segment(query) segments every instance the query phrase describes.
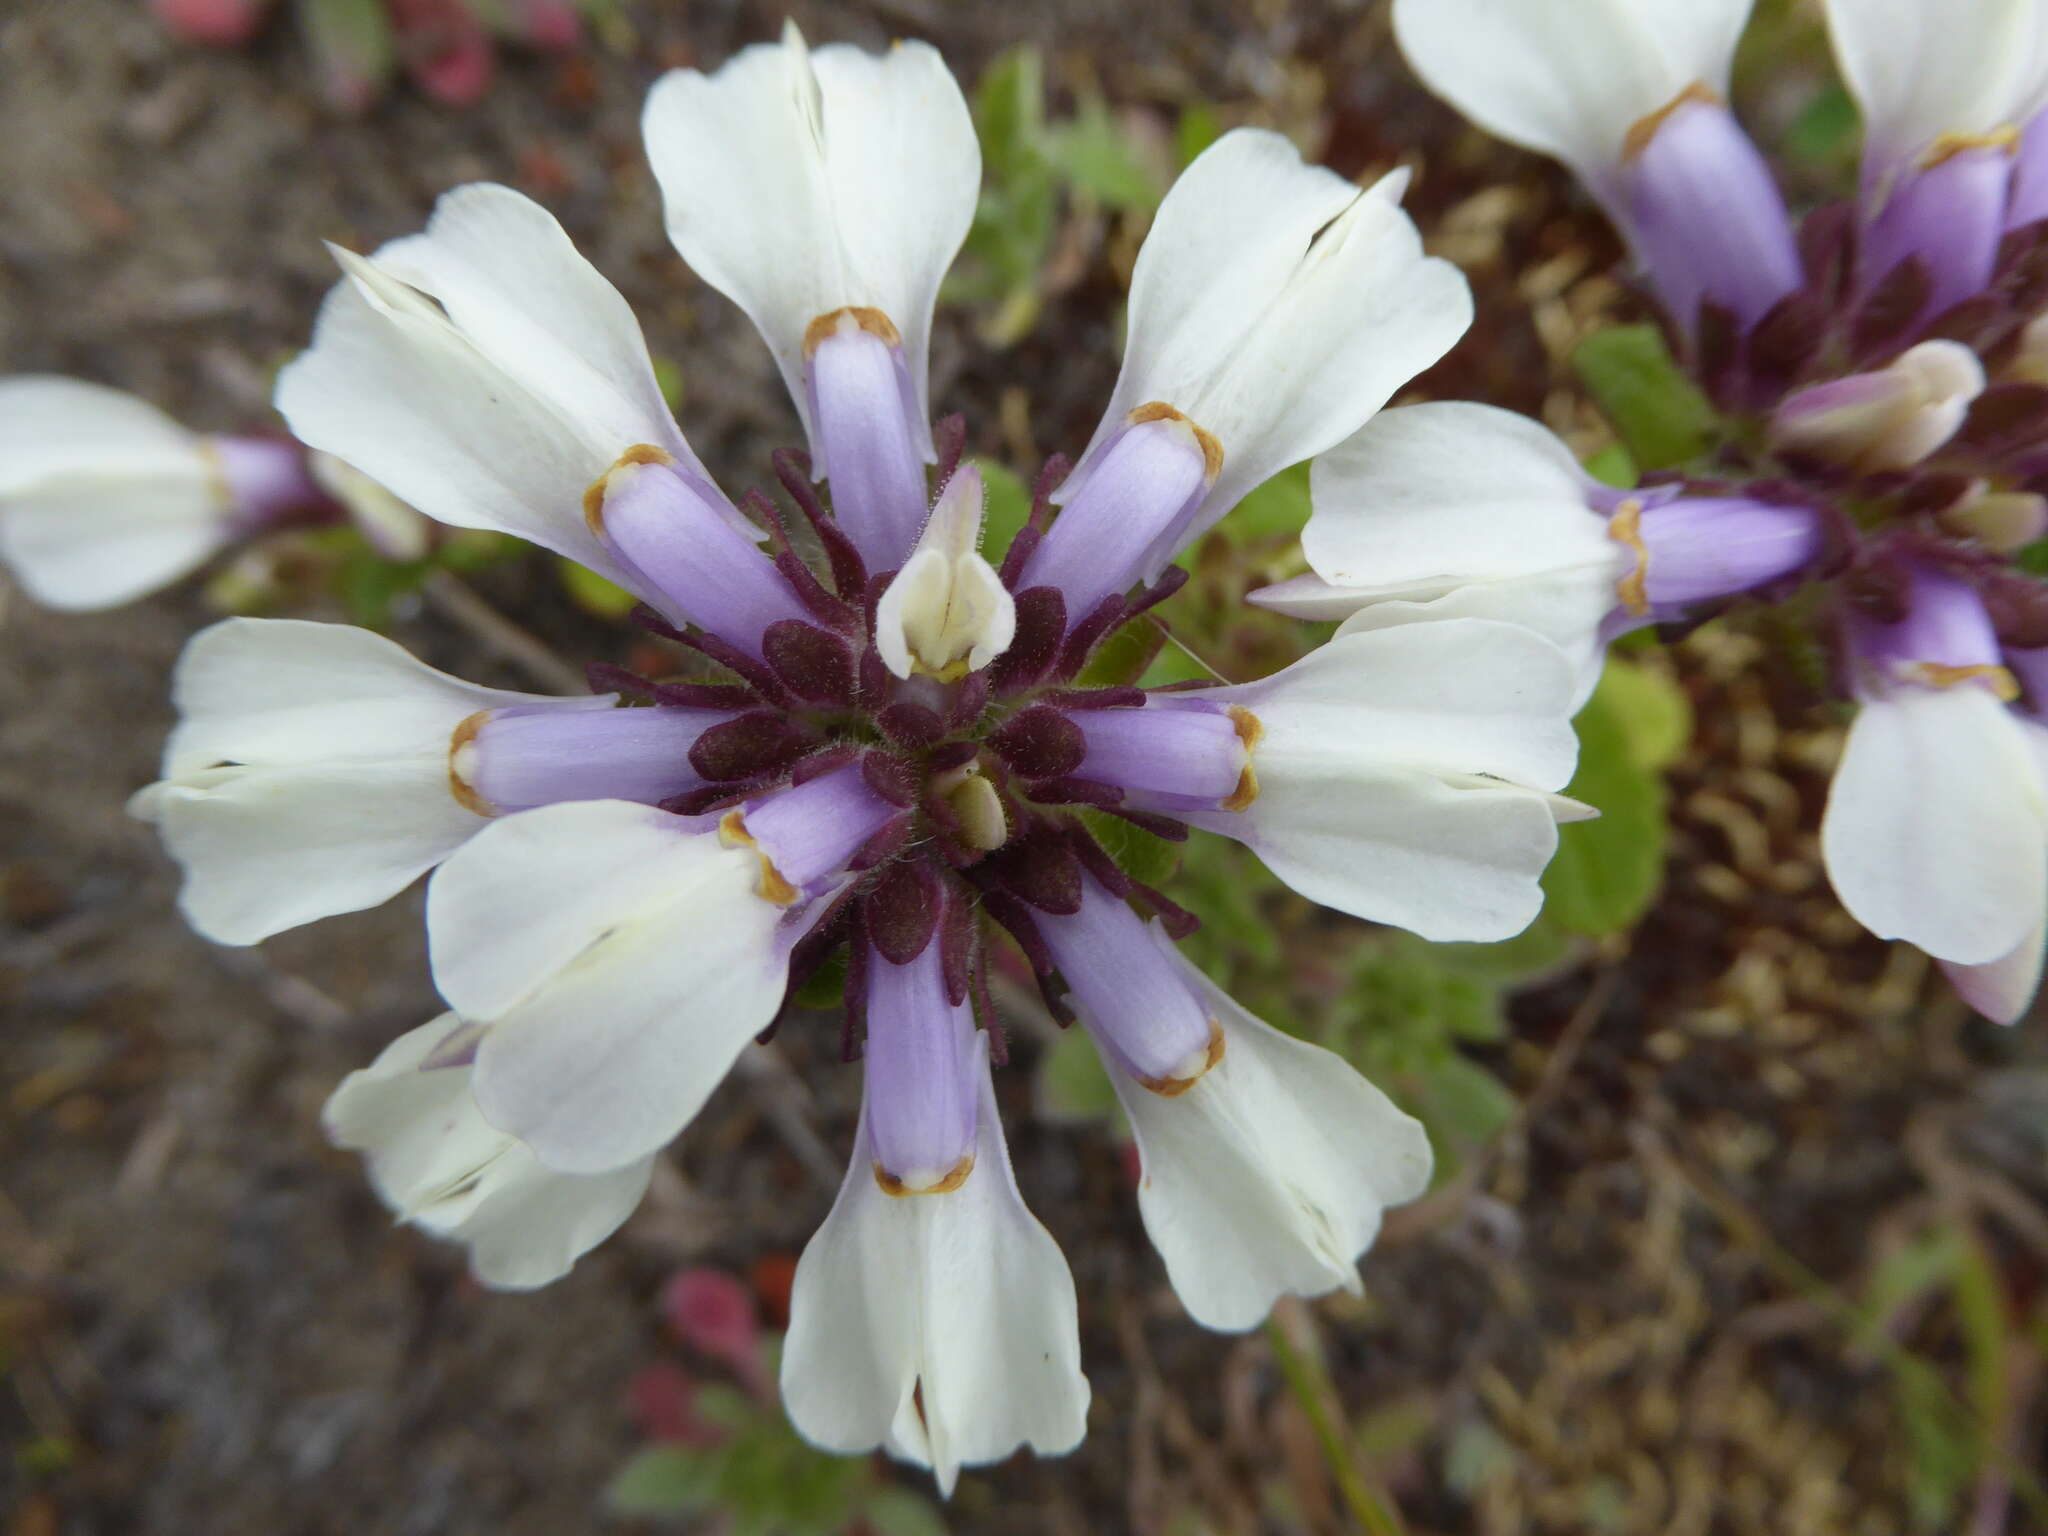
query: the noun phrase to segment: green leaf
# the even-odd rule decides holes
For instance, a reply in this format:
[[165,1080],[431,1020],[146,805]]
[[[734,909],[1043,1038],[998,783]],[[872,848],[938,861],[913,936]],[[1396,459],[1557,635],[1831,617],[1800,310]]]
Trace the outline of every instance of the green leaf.
[[612,620],[624,619],[639,604],[638,598],[575,561],[557,556],[557,572],[564,588],[576,606],[597,617]]
[[841,947],[828,956],[808,978],[792,992],[790,1001],[800,1008],[821,1011],[833,1009],[841,1005],[848,969],[848,957],[845,948]]
[[1492,943],[1455,942],[1434,944],[1430,948],[1442,964],[1464,975],[1502,987],[1511,987],[1544,975],[1571,960],[1573,941],[1544,913],[1517,937]]
[[972,461],[982,475],[986,495],[980,548],[985,559],[998,568],[1016,536],[1028,522],[1031,508],[1031,490],[1020,477],[998,460],[976,456]]
[[651,359],[658,390],[664,402],[672,413],[679,413],[684,403],[686,384],[686,376],[681,365],[674,360],[664,356],[656,356]]
[[1181,862],[1181,845],[1155,835],[1121,818],[1089,808],[1077,808],[1080,819],[1118,866],[1140,883],[1156,887],[1162,886],[1173,877]]
[[1045,131],[1042,150],[1049,163],[1077,190],[1090,195],[1109,208],[1127,212],[1148,212],[1157,207],[1164,191],[1163,186],[1137,153],[1133,141],[1101,98],[1092,97],[1084,101],[1074,118]]
[[346,552],[334,573],[338,594],[356,624],[379,630],[388,624],[393,603],[400,597],[417,589],[435,567],[432,559],[399,563],[387,560],[363,543]]
[[1624,445],[1615,441],[1584,460],[1583,467],[1587,473],[1604,484],[1617,489],[1631,489],[1638,483],[1639,475],[1635,462]]
[[607,1504],[617,1512],[634,1515],[688,1514],[712,1508],[718,1504],[720,1487],[724,1472],[722,1448],[700,1448],[661,1444],[641,1450],[616,1475],[604,1494]]
[[1690,698],[1663,670],[1649,666],[1624,663],[1606,668],[1596,697],[1603,693],[1625,723],[1632,759],[1647,769],[1667,768],[1677,761],[1691,742],[1694,724]]
[[2028,544],[2017,551],[2013,558],[2020,568],[2033,575],[2048,575],[2048,538]]
[[1043,129],[1043,64],[1039,49],[1023,44],[1004,51],[990,63],[976,86],[972,110],[987,180],[997,184],[1037,161]]
[[1454,1167],[1471,1151],[1484,1144],[1509,1123],[1518,1105],[1514,1095],[1490,1072],[1464,1056],[1451,1053],[1413,1084],[1413,1109],[1432,1131],[1432,1139]]
[[1674,685],[1660,674],[1611,656],[1600,684],[1576,720],[1580,743],[1579,769],[1566,793],[1598,810],[1599,819],[1562,826],[1558,851],[1542,880],[1549,918],[1567,932],[1596,937],[1628,928],[1647,910],[1661,885],[1668,832],[1668,793],[1660,770],[1689,735],[1689,709]]
[[1142,687],[1156,688],[1174,683],[1198,680],[1215,680],[1215,673],[1171,629],[1163,631],[1161,648],[1138,681]]
[[1036,1071],[1034,1100],[1038,1114],[1053,1122],[1084,1122],[1117,1118],[1120,1112],[1111,1082],[1084,1030],[1077,1026],[1062,1030],[1041,1054]]
[[1860,119],[1854,100],[1842,85],[1831,80],[1818,92],[1792,124],[1782,140],[1786,154],[1822,169],[1845,168],[1854,161],[1860,137]]
[[948,1536],[948,1529],[936,1507],[926,1498],[907,1489],[887,1485],[876,1488],[866,1499],[861,1510],[861,1517],[877,1536]]
[[1310,513],[1310,465],[1304,461],[1282,471],[1249,492],[1231,512],[1222,527],[1232,536],[1242,539],[1299,534]]
[[1176,126],[1175,148],[1179,166],[1184,169],[1221,136],[1223,129],[1221,118],[1214,108],[1205,102],[1198,101],[1183,107]]
[[1581,381],[1613,425],[1636,465],[1645,470],[1673,467],[1699,457],[1712,443],[1718,421],[1712,406],[1671,355],[1660,330],[1651,324],[1609,327],[1587,337],[1573,354],[1572,363]]
[[353,111],[368,105],[389,78],[396,65],[395,44],[382,0],[299,0],[296,13],[322,80],[323,91],[334,102]]
[[1166,642],[1164,631],[1147,615],[1140,615],[1111,633],[1097,648],[1075,680],[1075,685],[1084,688],[1112,687],[1134,684],[1143,678]]

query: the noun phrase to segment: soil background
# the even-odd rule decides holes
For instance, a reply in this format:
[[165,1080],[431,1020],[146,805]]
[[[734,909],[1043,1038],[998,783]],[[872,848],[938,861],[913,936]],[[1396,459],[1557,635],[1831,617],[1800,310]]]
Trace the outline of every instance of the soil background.
[[[561,1533],[623,1528],[598,1495],[638,1442],[626,1387],[658,1349],[657,1287],[683,1261],[747,1266],[800,1249],[831,1197],[773,1120],[793,1107],[836,1150],[848,1140],[857,1088],[828,1028],[784,1030],[777,1048],[804,1088],[735,1077],[670,1154],[646,1211],[538,1296],[488,1295],[465,1281],[457,1253],[392,1227],[352,1159],[324,1145],[316,1115],[338,1078],[433,1011],[417,893],[241,951],[208,946],[176,916],[174,873],[122,802],[150,777],[169,721],[166,676],[183,640],[214,616],[192,583],[109,615],[60,616],[0,593],[0,1427],[0,1530],[11,1536]],[[1917,1473],[1886,1354],[1826,1299],[1862,1296],[1875,1263],[1934,1218],[1982,1243],[2019,1317],[2036,1307],[2048,1256],[2044,1057],[2038,1025],[2000,1033],[1943,998],[1917,959],[1857,936],[1819,882],[1811,841],[1832,740],[1800,691],[1736,638],[1685,653],[1702,739],[1675,783],[1680,844],[1667,896],[1633,944],[1592,953],[1517,1006],[1515,1039],[1485,1055],[1529,1109],[1465,1181],[1394,1221],[1365,1268],[1370,1301],[1323,1303],[1303,1314],[1354,1424],[1410,1410],[1421,1426],[1374,1463],[1413,1531],[1908,1532]],[[138,391],[203,429],[264,421],[270,369],[302,343],[332,271],[322,240],[362,249],[420,227],[438,191],[477,178],[509,182],[546,202],[684,372],[683,426],[729,487],[766,480],[767,454],[797,435],[767,356],[737,312],[693,280],[665,241],[636,129],[644,89],[666,66],[715,63],[780,26],[781,8],[749,3],[628,4],[629,34],[567,62],[508,53],[483,104],[454,112],[403,89],[355,119],[323,109],[289,24],[233,55],[179,46],[132,0],[0,0],[0,370],[73,374]],[[1421,93],[1389,44],[1383,5],[895,2],[790,7],[813,41],[929,37],[966,82],[1006,46],[1039,44],[1056,98],[1084,86],[1136,111],[1206,98],[1226,117],[1293,127],[1342,172],[1416,164],[1418,219],[1478,287],[1481,326],[1417,392],[1480,398],[1577,424],[1560,335],[1633,301],[1606,277],[1614,242],[1550,167],[1481,139]],[[1075,1264],[1095,1408],[1080,1452],[967,1474],[946,1518],[958,1532],[1343,1531],[1345,1516],[1263,1340],[1201,1333],[1179,1311],[1143,1238],[1118,1150],[1102,1131],[1032,1125],[1016,1072],[1003,1085],[1024,1193]],[[933,399],[968,416],[974,449],[1011,460],[1083,444],[1114,379],[1119,292],[1113,239],[1084,249],[1024,344],[991,352],[961,312],[941,311]],[[1965,1491],[1972,1530],[2042,1530],[2010,1485],[2041,1462],[2041,1423],[2019,1344],[2007,1412],[1983,1428],[2005,1461]],[[569,655],[623,660],[628,638],[577,613],[542,566],[488,571],[484,595]],[[395,634],[430,663],[489,684],[530,682],[433,605],[411,606]],[[1965,1391],[1956,1329],[1933,1304],[1886,1326]]]

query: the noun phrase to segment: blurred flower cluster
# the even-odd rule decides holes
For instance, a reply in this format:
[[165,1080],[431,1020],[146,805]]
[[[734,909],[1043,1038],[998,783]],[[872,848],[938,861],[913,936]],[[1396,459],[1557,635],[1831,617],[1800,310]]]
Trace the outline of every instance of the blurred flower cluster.
[[1427,405],[1389,413],[1317,467],[1303,549],[1312,573],[1263,595],[1283,611],[1371,624],[1390,609],[1509,618],[1546,632],[1579,660],[1587,689],[1607,644],[1635,627],[1702,621],[1742,598],[1779,604],[1856,713],[1820,831],[1828,872],[1846,908],[1880,937],[1909,940],[1934,957],[1973,1006],[2005,1023],[2025,1012],[2041,977],[2048,870],[2048,543],[2048,8],[2027,0],[1830,0],[1825,9],[1837,60],[1865,125],[1856,197],[1791,219],[1770,165],[1728,109],[1729,70],[1751,0],[1396,0],[1395,31],[1422,78],[1484,127],[1565,161],[1622,232],[1662,317],[1668,349],[1609,333],[1582,364],[1638,459],[1620,487],[1596,482],[1543,426],[1484,406]]
[[[431,98],[457,107],[473,104],[487,92],[494,72],[494,50],[501,40],[556,54],[574,49],[583,38],[584,16],[609,0],[287,0],[315,62],[324,95],[334,106],[354,112],[371,105],[400,71]],[[179,37],[207,46],[234,47],[252,41],[281,6],[280,0],[149,0],[151,10]]]

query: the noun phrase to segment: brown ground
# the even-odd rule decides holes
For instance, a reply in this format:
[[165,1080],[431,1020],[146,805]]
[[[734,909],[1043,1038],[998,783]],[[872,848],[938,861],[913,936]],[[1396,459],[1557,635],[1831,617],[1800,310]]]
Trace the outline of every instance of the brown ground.
[[[828,1201],[745,1082],[730,1083],[679,1147],[647,1213],[540,1297],[479,1294],[451,1252],[392,1230],[352,1161],[323,1147],[315,1114],[337,1077],[431,1010],[416,895],[241,951],[211,948],[183,928],[154,838],[119,812],[160,748],[169,663],[207,611],[193,586],[106,617],[55,617],[10,597],[0,627],[0,1413],[0,1532],[47,1534],[564,1533],[609,1526],[595,1495],[635,1442],[623,1388],[654,1349],[653,1290],[686,1257],[735,1265],[799,1248]],[[1791,686],[1761,681],[1741,640],[1688,650],[1702,744],[1677,784],[1680,842],[1670,890],[1631,951],[1599,955],[1519,1005],[1517,1039],[1490,1059],[1531,1108],[1470,1177],[1398,1219],[1366,1269],[1373,1301],[1311,1311],[1347,1414],[1398,1444],[1369,1463],[1417,1532],[1907,1532],[1914,1443],[1900,1426],[1897,1339],[1968,1396],[1957,1313],[1938,1300],[1910,1307],[1876,1343],[1846,1325],[1878,1258],[1935,1224],[1983,1245],[1994,1311],[2035,1322],[2048,1249],[2048,1083],[2038,1031],[1997,1032],[1923,986],[1919,962],[1858,937],[1818,880],[1812,835],[1829,747]],[[487,176],[540,195],[637,307],[656,349],[686,368],[685,426],[708,464],[743,485],[794,429],[765,358],[736,313],[692,282],[663,241],[634,129],[642,90],[661,65],[717,58],[774,30],[779,12],[757,4],[634,4],[637,43],[574,66],[515,60],[483,107],[458,115],[401,95],[361,122],[324,115],[286,28],[246,56],[204,57],[167,42],[133,0],[0,0],[0,366],[118,382],[207,427],[258,419],[270,366],[300,342],[330,273],[321,238],[363,248],[418,227],[437,190]],[[1483,327],[1427,384],[1584,424],[1556,357],[1584,317],[1613,304],[1607,239],[1535,163],[1486,145],[1417,93],[1384,43],[1382,8],[1079,1],[1006,5],[797,5],[813,39],[930,35],[969,80],[1001,46],[1038,41],[1065,87],[1093,78],[1120,105],[1211,98],[1226,114],[1317,130],[1346,172],[1422,151],[1421,217],[1479,284]],[[959,1532],[1342,1531],[1342,1516],[1265,1342],[1201,1334],[1171,1302],[1104,1134],[1031,1127],[1014,1073],[1010,1122],[1025,1193],[1075,1263],[1096,1408],[1076,1456],[967,1476],[949,1517]],[[934,396],[969,414],[982,452],[1023,447],[997,426],[1003,390],[1026,391],[1033,450],[1079,446],[1113,377],[1114,251],[1095,252],[1025,345],[998,357],[973,347],[964,319],[942,324]],[[572,613],[543,575],[504,571],[485,582],[491,598],[571,653],[620,655],[624,638]],[[1985,1356],[2005,1368],[2005,1468],[2040,1464],[2042,1413],[2029,1405],[2033,1348],[2016,1322]],[[817,1094],[805,1114],[843,1146],[854,1092],[825,1032],[792,1029],[781,1044]],[[422,609],[398,633],[427,660],[485,681],[523,682],[465,631]],[[1966,1457],[1962,1508],[1982,1532],[2048,1529],[1997,1470],[1973,1486]]]

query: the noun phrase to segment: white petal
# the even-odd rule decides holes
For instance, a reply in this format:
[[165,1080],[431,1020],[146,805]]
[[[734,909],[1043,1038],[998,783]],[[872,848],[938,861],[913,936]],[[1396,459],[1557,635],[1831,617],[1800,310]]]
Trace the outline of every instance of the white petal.
[[1440,402],[1388,411],[1315,462],[1311,470],[1312,514],[1302,534],[1303,552],[1314,572],[1336,586],[1370,587],[1437,579],[1460,581],[1519,577],[1562,568],[1614,561],[1618,548],[1606,535],[1606,520],[1587,503],[1592,484],[1561,440],[1530,418],[1482,405]]
[[212,483],[202,473],[143,478],[68,476],[0,497],[0,556],[33,598],[49,607],[68,610],[93,610],[121,605],[172,583],[224,547],[232,536]]
[[315,919],[375,906],[403,889],[487,823],[455,801],[449,790],[444,750],[441,760],[424,759],[201,770],[152,786],[131,801],[131,812],[155,823],[168,853],[185,873],[179,906],[193,927],[216,943],[246,945]]
[[492,822],[440,868],[429,890],[428,925],[435,979],[444,998],[464,1017],[493,1025],[479,1050],[475,1093],[489,1122],[527,1142],[547,1166],[566,1173],[598,1173],[632,1162],[671,1140],[694,1115],[746,1044],[773,1019],[786,988],[788,943],[781,909],[755,895],[759,856],[655,809],[617,800],[551,805]]
[[52,375],[25,375],[0,379],[0,498],[55,477],[91,472],[119,478],[191,473],[200,455],[197,437],[154,406],[128,393],[98,384]]
[[428,1060],[451,1032],[464,1028],[449,1013],[399,1038],[369,1068],[350,1074],[329,1099],[322,1120],[336,1145],[366,1153],[368,1173],[381,1198],[404,1220],[471,1246],[471,1268],[483,1283],[504,1289],[531,1289],[566,1275],[576,1259],[612,1234],[639,1203],[651,1175],[651,1158],[594,1178],[550,1173],[516,1140],[487,1125],[471,1097],[469,1066],[431,1067]]
[[1751,8],[1751,0],[1396,0],[1393,23],[1404,54],[1431,89],[1489,132],[1565,161],[1597,190],[1620,160],[1629,128],[1697,83],[1725,98],[1732,55]]
[[2039,927],[2048,898],[2048,809],[2021,722],[1983,688],[1967,684],[1943,690],[1904,684],[1859,708],[1832,783],[1821,831],[1824,860],[1837,894],[1853,916],[1879,937],[1910,941],[1938,960],[1977,966],[2004,957]]
[[[1555,644],[1571,664],[1576,681],[1566,711],[1575,715],[1595,689],[1606,657],[1600,622],[1615,607],[1614,569],[1610,563],[1554,570],[1517,578],[1475,582],[1430,598],[1371,596],[1340,625],[1339,636],[1399,625],[1463,618],[1494,620],[1523,626]],[[1355,589],[1332,589],[1337,592],[1358,595]]]
[[876,647],[892,674],[907,679],[916,668],[940,675],[955,664],[978,670],[1007,648],[1015,634],[1016,617],[1013,597],[978,549],[984,509],[981,473],[972,465],[965,465],[952,478],[933,509],[909,559],[878,601],[876,611]]
[[59,609],[85,610],[116,606],[171,583],[223,547],[231,535],[225,488],[197,437],[149,404],[121,391],[52,375],[0,379],[0,557],[37,601]]
[[1045,1455],[1070,1451],[1084,1435],[1089,1388],[1080,1368],[1075,1285],[1056,1243],[1021,1201],[1001,1132],[982,1036],[977,1038],[982,1083],[976,1165],[964,1185],[945,1195],[890,1197],[877,1186],[868,1156],[865,1108],[849,1171],[833,1208],[802,1254],[791,1294],[791,1325],[783,1353],[782,1394],[791,1422],[804,1436],[827,1450],[850,1453],[882,1446],[893,1455],[933,1468],[942,1492],[950,1494],[960,1466],[1001,1460],[1023,1444]]
[[1939,962],[1951,985],[1967,1004],[1996,1023],[2011,1025],[2021,1020],[2039,991],[2044,959],[2044,944],[2048,944],[2048,927],[2029,936],[2004,957],[1980,965],[1963,965],[1947,961]]
[[311,765],[429,756],[445,765],[450,733],[467,716],[489,708],[539,702],[543,696],[476,686],[428,667],[387,638],[353,626],[305,621],[238,618],[211,625],[188,642],[174,672],[173,699],[181,718],[166,747],[162,773],[169,779],[224,764]]
[[1541,908],[1540,874],[1557,847],[1554,811],[1543,792],[1490,781],[1390,766],[1327,766],[1261,781],[1260,799],[1249,812],[1190,813],[1183,820],[1246,843],[1283,882],[1314,901],[1368,920],[1400,926],[1434,941],[1492,941],[1512,937],[1527,927]]
[[1443,355],[1471,323],[1470,290],[1453,266],[1422,254],[1419,235],[1398,204],[1406,178],[1399,172],[1363,192],[1327,170],[1305,165],[1289,141],[1269,131],[1242,129],[1228,133],[1191,165],[1165,198],[1133,272],[1125,361],[1109,408],[1081,464],[1059,491],[1064,503],[1092,471],[1092,459],[1135,408],[1158,400],[1175,407],[1216,438],[1224,451],[1221,473],[1193,520],[1152,551],[1147,580],[1228,511],[1248,491],[1290,464],[1327,450],[1354,432],[1404,384]]
[[1152,1093],[1111,1068],[1111,1077],[1139,1148],[1142,1165],[1139,1199],[1144,1222],[1183,1304],[1199,1324],[1239,1332],[1256,1326],[1283,1294],[1314,1295],[1357,1285],[1356,1260],[1376,1238],[1383,1208],[1415,1199],[1428,1188],[1433,1158],[1424,1129],[1338,1056],[1282,1033],[1246,1012],[1155,931],[1209,1006],[1226,1042],[1222,1058],[1189,1089],[1175,1098]]
[[1383,765],[1490,776],[1544,789],[1560,789],[1569,781],[1576,759],[1576,742],[1567,717],[1575,677],[1556,646],[1516,625],[1473,619],[1456,619],[1437,623],[1399,625],[1338,637],[1271,678],[1204,693],[1203,698],[1250,709],[1264,728],[1252,761],[1261,781],[1299,769]]
[[347,275],[323,304],[312,347],[280,375],[276,403],[299,439],[352,465],[422,512],[446,524],[501,530],[531,540],[630,587],[584,521],[583,494],[630,446],[652,443],[701,475],[702,470],[661,401],[638,327],[618,294],[575,250],[555,220],[536,204],[502,187],[477,184],[444,195],[425,234],[394,242],[369,259],[336,251]]
[[891,673],[900,678],[909,678],[919,657],[913,654],[914,638],[935,639],[950,600],[953,583],[953,563],[937,549],[922,548],[914,551],[876,603],[876,648]]
[[1556,646],[1517,626],[1472,619],[1387,627],[1339,637],[1274,677],[1205,695],[1252,711],[1263,730],[1251,757],[1259,794],[1245,809],[1186,814],[1190,823],[1243,841],[1286,883],[1312,899],[1360,917],[1401,926],[1433,940],[1492,940],[1519,933],[1541,908],[1538,877],[1556,847],[1555,807],[1546,792],[1568,783],[1577,753],[1568,715],[1577,684],[1571,665]]
[[792,25],[780,43],[747,47],[710,77],[691,69],[671,72],[650,93],[642,122],[647,152],[663,194],[670,239],[698,276],[743,308],[766,340],[809,431],[802,342],[810,320],[848,306],[880,309],[899,330],[918,396],[920,448],[931,459],[927,363],[931,317],[941,279],[972,223],[980,182],[980,155],[967,105],[937,52],[921,42],[899,42],[879,57],[843,44],[808,52]]
[[1881,200],[1890,175],[1944,134],[1978,135],[2006,127],[2020,128],[2048,96],[2048,21],[2038,0],[1827,0],[1828,24],[1838,65],[1865,118],[1865,180]]

